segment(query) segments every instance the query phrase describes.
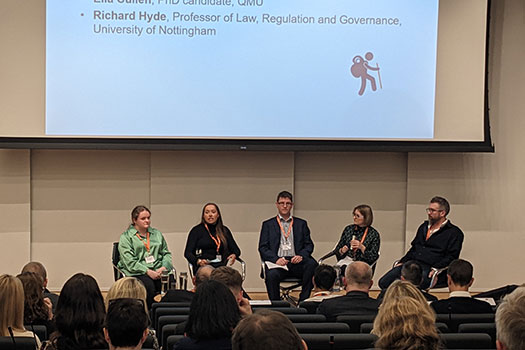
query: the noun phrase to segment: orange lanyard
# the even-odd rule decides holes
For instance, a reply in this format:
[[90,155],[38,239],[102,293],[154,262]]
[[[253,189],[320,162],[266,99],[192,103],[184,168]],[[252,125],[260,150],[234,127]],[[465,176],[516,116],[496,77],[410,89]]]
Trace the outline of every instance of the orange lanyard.
[[287,232],[285,232],[284,228],[280,221],[279,217],[277,215],[276,219],[281,230],[281,232],[285,238],[287,240],[289,237],[290,236],[293,224],[293,216],[292,218]]
[[144,245],[145,246],[148,253],[149,253],[150,249],[150,235],[149,230],[146,234],[147,239],[147,243],[145,242],[144,241],[141,236],[137,233],[136,235],[139,239]]
[[221,242],[219,237],[214,237],[211,233],[209,229],[207,224],[205,223],[204,225],[209,234],[209,235],[213,241],[214,241],[216,245],[216,250],[218,254],[221,244]]

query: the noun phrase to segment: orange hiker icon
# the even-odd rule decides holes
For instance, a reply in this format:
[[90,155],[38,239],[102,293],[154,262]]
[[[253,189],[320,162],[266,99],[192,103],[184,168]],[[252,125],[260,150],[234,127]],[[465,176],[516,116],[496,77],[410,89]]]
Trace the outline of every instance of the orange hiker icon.
[[382,88],[381,76],[379,71],[380,69],[376,62],[376,67],[370,66],[369,63],[374,57],[370,51],[365,54],[365,59],[357,54],[352,60],[353,64],[350,69],[351,74],[356,78],[361,78],[361,86],[358,95],[362,96],[366,88],[367,80],[370,80],[372,91],[377,91],[376,79],[368,73],[368,70],[377,71],[380,85],[380,88]]

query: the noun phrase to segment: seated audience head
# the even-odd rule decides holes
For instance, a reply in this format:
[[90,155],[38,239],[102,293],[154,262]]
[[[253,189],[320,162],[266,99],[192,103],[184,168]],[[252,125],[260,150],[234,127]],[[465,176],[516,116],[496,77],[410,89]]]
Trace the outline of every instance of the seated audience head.
[[116,298],[109,301],[107,314],[105,319],[104,336],[109,345],[110,349],[141,349],[142,345],[148,336],[149,317],[145,309],[145,300],[134,298]]
[[290,320],[283,314],[279,312],[267,309],[261,309],[241,320],[233,332],[232,341],[232,350],[267,350],[271,349],[288,350],[307,350],[306,344],[300,337],[296,329]]
[[373,283],[372,277],[373,273],[372,269],[367,263],[360,261],[356,261],[346,267],[345,274],[345,281],[346,291],[355,290],[359,290],[368,292],[371,287]]
[[199,267],[193,278],[193,283],[195,287],[196,287],[202,283],[210,279],[210,276],[214,269],[214,267],[210,265],[206,265]]
[[506,296],[496,310],[495,323],[496,323],[497,337],[496,345],[498,350],[521,350],[525,349],[525,286],[522,285]]
[[51,318],[49,307],[45,304],[43,294],[43,285],[42,280],[36,273],[30,272],[26,272],[16,276],[22,282],[24,290],[24,323],[26,324],[43,323]]
[[198,286],[190,306],[190,311],[185,331],[189,337],[196,340],[230,338],[234,327],[236,326],[240,319],[240,313],[237,302],[233,294],[227,286],[220,282],[213,280],[208,280]]
[[146,297],[147,293],[145,287],[141,281],[134,277],[125,277],[118,280],[112,285],[107,294],[105,299],[106,309],[107,309],[110,302],[115,299],[123,298],[127,298],[138,299],[142,300],[146,313],[148,313],[146,302]]
[[313,281],[314,287],[320,290],[325,291],[329,291],[333,288],[337,275],[335,269],[331,266],[323,264],[317,266],[314,272]]
[[364,227],[371,226],[373,222],[373,213],[372,209],[369,205],[363,204],[357,206],[353,209],[354,221],[355,223],[355,216],[360,215],[363,219],[362,223],[358,225]]
[[70,278],[64,285],[61,290],[55,313],[56,332],[52,334],[50,340],[57,350],[76,348],[84,349],[95,348],[107,348],[107,344],[104,337],[103,330],[103,324],[105,316],[105,310],[104,301],[98,285],[96,281],[92,276],[81,273],[77,273]]
[[42,279],[43,287],[47,288],[48,279],[47,278],[47,272],[44,266],[39,262],[28,262],[22,269],[21,274],[23,274],[27,272],[32,272],[36,274]]
[[386,292],[382,301],[382,305],[389,302],[401,297],[410,297],[417,300],[421,303],[426,305],[428,303],[426,299],[420,290],[412,283],[407,281],[397,280],[389,286]]
[[409,282],[416,286],[420,286],[423,279],[421,265],[417,261],[413,260],[409,260],[402,265],[401,274],[401,279]]
[[450,290],[463,290],[467,291],[472,284],[474,280],[473,275],[473,267],[471,263],[465,260],[461,259],[456,259],[451,262],[448,268],[447,273],[447,277],[448,285]]
[[24,294],[22,282],[17,277],[5,274],[0,276],[0,336],[10,336],[9,328],[15,329],[20,331],[24,330]]
[[226,266],[222,266],[217,268],[212,271],[210,276],[210,280],[214,280],[222,283],[226,285],[231,291],[235,297],[238,302],[243,296],[242,284],[243,282],[241,274],[233,268]]
[[388,350],[392,349],[401,350],[436,350],[440,349],[440,341],[435,323],[435,317],[434,313],[425,300],[423,301],[407,296],[401,296],[381,305],[378,313],[374,321],[372,333],[379,337],[375,344],[376,349]]

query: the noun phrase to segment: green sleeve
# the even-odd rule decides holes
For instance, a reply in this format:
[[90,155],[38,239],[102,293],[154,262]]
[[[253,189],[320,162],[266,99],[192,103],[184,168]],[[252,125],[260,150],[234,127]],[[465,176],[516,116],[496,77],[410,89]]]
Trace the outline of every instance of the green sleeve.
[[162,266],[166,268],[169,272],[173,269],[172,258],[171,252],[168,250],[168,246],[162,234],[161,233],[162,241],[160,251],[160,253],[162,257]]
[[137,254],[132,240],[130,236],[126,232],[121,235],[119,242],[119,249],[120,257],[119,268],[121,268],[126,276],[133,276],[146,274],[148,268],[143,262],[145,258],[142,253]]

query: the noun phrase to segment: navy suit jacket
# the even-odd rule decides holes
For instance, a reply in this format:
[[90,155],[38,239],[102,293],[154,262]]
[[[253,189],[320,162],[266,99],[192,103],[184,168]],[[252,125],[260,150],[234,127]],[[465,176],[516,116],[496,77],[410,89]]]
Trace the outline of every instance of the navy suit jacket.
[[[275,216],[263,222],[261,230],[258,249],[262,260],[265,261],[269,261],[274,263],[279,259],[278,252],[280,244],[281,234],[281,230]],[[299,218],[293,217],[293,228],[294,248],[296,255],[301,255],[303,259],[310,258],[314,248],[314,245],[310,236],[310,231],[305,220]]]

